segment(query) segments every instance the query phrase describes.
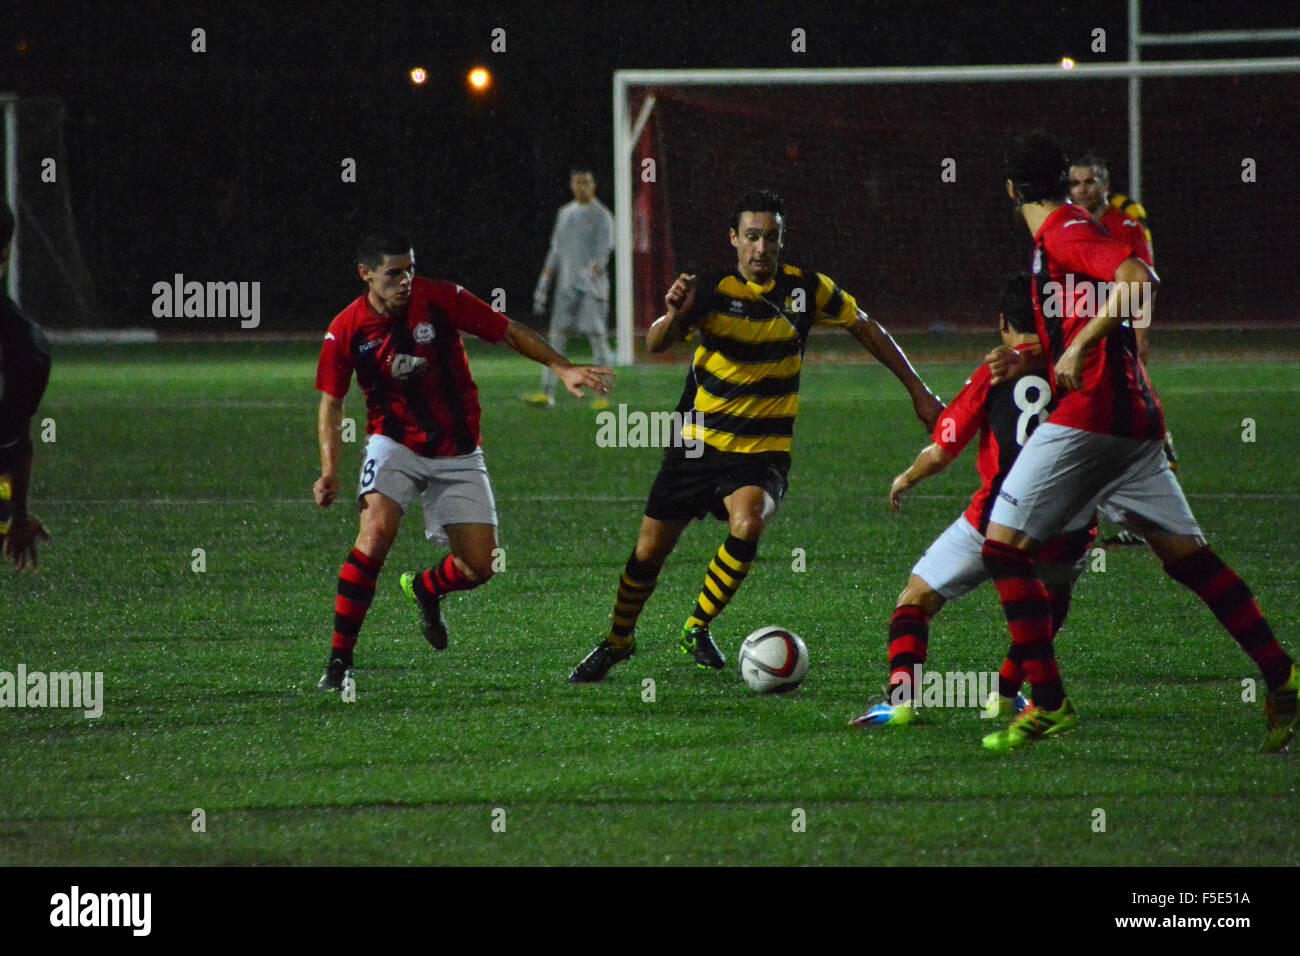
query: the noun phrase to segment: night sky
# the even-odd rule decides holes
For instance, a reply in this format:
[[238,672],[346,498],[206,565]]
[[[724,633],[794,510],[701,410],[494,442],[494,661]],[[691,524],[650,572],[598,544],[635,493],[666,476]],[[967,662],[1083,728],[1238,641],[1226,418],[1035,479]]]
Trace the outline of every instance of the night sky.
[[[880,66],[1046,63],[1069,53],[1082,63],[1125,58],[1126,5],[1122,2],[800,3],[330,3],[122,4],[7,0],[3,14],[0,89],[60,98],[67,110],[65,179],[102,325],[153,325],[151,285],[178,272],[194,279],[261,280],[265,330],[319,329],[361,289],[351,263],[356,234],[365,224],[396,219],[413,233],[421,274],[454,279],[480,293],[504,286],[515,303],[526,303],[544,254],[555,209],[567,199],[567,170],[574,162],[595,166],[599,197],[612,207],[611,74],[615,68]],[[1146,3],[1145,29],[1151,31],[1296,26],[1291,3]],[[1146,59],[1296,54],[1297,43],[1281,45],[1146,52]],[[485,97],[470,97],[463,77],[474,64],[493,70],[496,84]],[[1088,37],[1100,25],[1110,37],[1106,55],[1089,54]],[[358,183],[342,183],[339,164],[347,156],[357,161]],[[790,30],[807,30],[808,53],[790,52]],[[417,89],[407,76],[414,65],[429,70],[429,81]],[[191,30],[206,30],[206,53],[191,52]],[[506,53],[490,52],[495,27],[506,29]]]

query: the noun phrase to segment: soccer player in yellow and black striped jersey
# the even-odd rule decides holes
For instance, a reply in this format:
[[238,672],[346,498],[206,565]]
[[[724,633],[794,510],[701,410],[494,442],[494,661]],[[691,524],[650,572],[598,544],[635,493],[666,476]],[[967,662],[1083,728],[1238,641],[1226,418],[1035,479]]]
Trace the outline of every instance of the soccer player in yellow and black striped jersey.
[[802,361],[808,335],[815,324],[843,327],[903,383],[923,424],[931,431],[944,406],[926,387],[887,332],[858,308],[856,301],[825,275],[783,264],[781,257],[784,223],[784,202],[774,193],[761,191],[748,194],[735,207],[729,237],[738,257],[735,268],[703,278],[681,274],[665,296],[667,311],[647,330],[648,351],[661,353],[677,341],[692,341],[696,348],[678,410],[681,415],[680,441],[665,450],[662,465],[650,492],[636,547],[622,573],[608,637],[578,665],[568,680],[577,685],[602,681],[611,667],[635,653],[634,627],[643,606],[654,589],[661,568],[689,521],[711,514],[728,522],[729,534],[709,566],[695,606],[682,631],[681,649],[702,668],[720,670],[726,663],[710,635],[710,625],[739,589],[756,557],[759,539],[786,491]]

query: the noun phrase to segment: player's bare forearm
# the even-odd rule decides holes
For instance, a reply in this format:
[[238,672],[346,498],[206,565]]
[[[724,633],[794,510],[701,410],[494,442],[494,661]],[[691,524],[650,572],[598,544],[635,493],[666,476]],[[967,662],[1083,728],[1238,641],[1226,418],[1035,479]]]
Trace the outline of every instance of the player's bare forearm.
[[912,398],[917,414],[927,429],[932,429],[943,408],[942,402],[930,391],[891,336],[881,325],[859,309],[857,321],[848,329],[861,345],[897,378]]
[[1002,345],[986,355],[984,360],[989,366],[992,376],[991,380],[993,384],[999,384],[1031,371],[1046,373],[1048,366],[1046,357],[1040,344],[1034,344],[1029,349],[1021,350]]
[[912,395],[921,390],[928,391],[905,355],[887,331],[863,312],[859,311],[857,320],[850,330],[867,351],[894,374]]
[[1116,329],[1124,319],[1126,311],[1135,327],[1148,324],[1153,312],[1154,285],[1152,275],[1144,264],[1136,258],[1130,258],[1120,265],[1114,276],[1114,283],[1106,300],[1098,312],[1083,328],[1063,353],[1055,368],[1058,385],[1068,391],[1082,387],[1083,367],[1087,353]]
[[582,387],[587,387],[602,394],[608,392],[613,374],[611,369],[597,366],[575,365],[553,349],[547,342],[526,326],[510,319],[504,341],[514,350],[523,356],[550,368],[564,384],[566,389],[577,397],[582,398]]
[[313,495],[318,507],[327,508],[332,504],[339,491],[338,467],[341,445],[341,431],[343,412],[343,400],[323,392],[318,412],[318,439],[321,461],[321,475],[313,485]]
[[666,312],[647,331],[646,343],[648,351],[652,353],[662,352],[671,346],[674,342],[684,338],[682,322],[695,303],[696,275],[681,273],[665,295]]
[[910,467],[895,478],[891,486],[890,495],[891,506],[895,513],[901,512],[902,495],[922,481],[945,470],[955,458],[937,443],[932,443],[920,452]]
[[905,473],[909,478],[910,484],[914,486],[924,480],[940,473],[946,469],[954,459],[939,443],[932,443],[919,453],[917,457]]
[[522,356],[547,367],[558,374],[573,365],[564,356],[557,352],[542,338],[526,326],[513,320],[509,320],[504,340],[505,344]]
[[670,348],[672,344],[681,339],[681,335],[674,318],[666,314],[657,319],[648,329],[646,335],[646,347],[649,353],[660,353]]

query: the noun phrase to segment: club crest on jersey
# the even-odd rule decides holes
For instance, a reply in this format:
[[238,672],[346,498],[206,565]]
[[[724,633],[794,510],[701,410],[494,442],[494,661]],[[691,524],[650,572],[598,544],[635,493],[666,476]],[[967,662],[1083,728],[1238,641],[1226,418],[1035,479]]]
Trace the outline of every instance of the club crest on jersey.
[[433,326],[427,322],[422,322],[415,326],[413,330],[413,336],[416,343],[420,345],[426,345],[432,342],[435,337],[435,331]]

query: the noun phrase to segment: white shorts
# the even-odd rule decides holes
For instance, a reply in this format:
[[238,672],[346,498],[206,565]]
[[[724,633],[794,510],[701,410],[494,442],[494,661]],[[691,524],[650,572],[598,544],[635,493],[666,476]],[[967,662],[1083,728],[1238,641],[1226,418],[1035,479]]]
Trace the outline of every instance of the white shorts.
[[494,499],[481,447],[466,455],[441,458],[428,458],[421,456],[395,440],[379,434],[371,434],[367,440],[357,499],[375,490],[396,502],[405,514],[418,493],[421,503],[426,538],[447,547],[450,541],[444,529],[449,525],[472,524],[498,525]]
[[552,309],[550,332],[573,333],[588,335],[606,335],[608,331],[608,299],[600,299],[576,289],[566,288],[556,290]]
[[[912,569],[911,574],[921,578],[934,591],[947,600],[957,599],[980,585],[990,577],[983,563],[981,554],[985,539],[962,514],[934,541]],[[1037,565],[1039,577],[1049,587],[1074,583],[1086,568],[1086,553],[1076,560],[1068,563],[1044,562]],[[1086,527],[1089,521],[1085,518],[1081,523],[1073,522],[1068,530],[1073,531]]]
[[1203,536],[1164,453],[1163,440],[1131,439],[1093,433],[1048,422],[1039,426],[1030,437],[1004,481],[991,515],[991,522],[1022,532],[1041,543],[1058,533],[1072,517],[1093,512],[1104,501],[1110,513],[1118,515],[1124,525],[1140,533],[1159,531],[1180,535]]

